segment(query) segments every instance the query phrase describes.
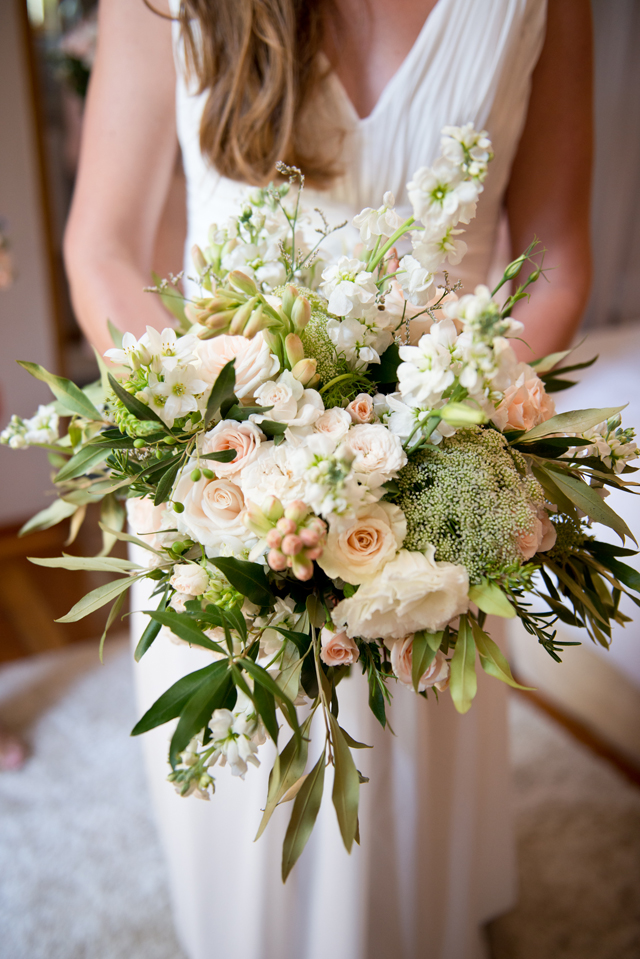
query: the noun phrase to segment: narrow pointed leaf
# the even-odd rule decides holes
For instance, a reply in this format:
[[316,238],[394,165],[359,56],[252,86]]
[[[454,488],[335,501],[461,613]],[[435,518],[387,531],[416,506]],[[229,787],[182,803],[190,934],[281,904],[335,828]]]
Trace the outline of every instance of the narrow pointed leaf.
[[113,343],[115,348],[119,349],[122,347],[123,335],[122,331],[120,331],[110,319],[107,319],[107,327]]
[[490,675],[515,688],[530,691],[532,687],[522,686],[514,680],[509,664],[497,645],[486,633],[475,620],[471,620],[472,631],[482,668]]
[[623,410],[625,405],[613,408],[592,408],[557,414],[526,433],[518,441],[519,443],[526,442],[555,433],[575,433],[580,434],[606,420]]
[[105,640],[109,629],[110,628],[121,609],[124,601],[124,593],[121,593],[115,601],[109,613],[99,644],[99,659],[102,664],[103,660],[103,653]]
[[218,662],[213,665],[219,668],[212,671],[189,699],[180,713],[180,719],[171,740],[169,755],[171,765],[175,767],[180,754],[186,747],[192,738],[200,732],[208,723],[214,711],[222,707],[233,685],[228,662]]
[[373,747],[355,740],[343,727],[339,727],[344,737],[347,744],[350,748],[361,749],[369,749],[373,748]]
[[515,610],[504,593],[498,586],[487,581],[480,583],[469,588],[469,598],[484,612],[490,615],[495,615],[505,618],[514,618],[516,614]]
[[64,616],[56,620],[56,622],[63,623],[76,622],[105,605],[130,587],[140,577],[130,577],[126,576],[122,578],[94,589],[85,596]]
[[[150,620],[143,632],[137,644],[134,655],[135,662],[139,662],[143,656],[150,647],[159,634],[161,627],[161,622]],[[168,592],[164,592],[156,611],[161,612],[165,610],[168,600]]]
[[459,629],[454,654],[450,664],[450,691],[456,710],[461,713],[466,713],[469,709],[477,691],[477,679],[475,671],[475,644],[466,616],[460,617]]
[[77,504],[70,503],[58,498],[48,507],[40,511],[23,525],[18,534],[21,537],[35,531],[45,530],[48,529],[74,514],[78,508]]
[[35,565],[51,568],[61,568],[74,571],[79,570],[122,573],[140,568],[137,564],[129,560],[110,557],[85,557],[63,554],[63,556],[47,558],[39,557],[27,557],[29,561]]
[[257,606],[272,606],[276,600],[271,592],[263,566],[259,564],[237,559],[233,557],[217,557],[210,560],[227,578],[232,586]]
[[277,804],[290,788],[303,774],[306,767],[308,752],[308,732],[312,718],[310,715],[302,727],[302,736],[300,740],[292,736],[276,760],[270,774],[267,801],[262,819],[254,841],[260,838],[266,827]]
[[331,713],[329,717],[331,729],[335,771],[332,798],[335,807],[342,839],[346,849],[350,853],[356,833],[358,818],[359,792],[359,775],[349,748],[336,719]]
[[268,691],[279,701],[288,721],[294,732],[295,736],[299,739],[301,735],[300,727],[298,721],[296,709],[293,703],[281,690],[271,676],[269,672],[248,658],[244,658],[237,662],[255,681],[260,684]]
[[416,632],[412,645],[412,682],[414,690],[418,691],[419,683],[421,678],[431,664],[435,656],[436,651],[439,646],[435,649],[429,644],[426,631]]
[[290,821],[287,830],[283,846],[282,871],[282,878],[284,883],[293,867],[300,856],[312,832],[321,803],[324,784],[325,758],[324,752],[305,780],[295,800]]
[[98,448],[91,446],[85,446],[69,460],[58,472],[55,478],[56,483],[65,482],[72,479],[89,472],[93,466],[104,460],[106,453],[104,449]]
[[208,427],[211,422],[225,400],[230,400],[234,396],[235,384],[235,359],[232,359],[222,368],[213,385],[207,403],[204,419],[205,427]]
[[155,411],[137,399],[125,389],[121,385],[111,373],[108,376],[110,386],[118,398],[129,412],[133,414],[136,418],[142,421],[156,421],[166,428],[164,423]]
[[195,626],[192,619],[187,615],[170,610],[158,610],[152,611],[144,611],[152,620],[167,627],[178,637],[191,645],[196,645],[227,656],[226,652],[221,645],[205,636],[202,630]]
[[91,420],[101,421],[103,417],[81,389],[72,382],[64,377],[52,374],[37,364],[24,361],[17,361],[21,366],[37,379],[47,384],[60,403],[71,413],[79,415]]
[[602,524],[611,528],[623,538],[627,536],[635,542],[635,538],[626,523],[600,497],[595,490],[581,480],[555,469],[550,469],[554,482],[559,488],[578,508],[582,510],[594,521]]

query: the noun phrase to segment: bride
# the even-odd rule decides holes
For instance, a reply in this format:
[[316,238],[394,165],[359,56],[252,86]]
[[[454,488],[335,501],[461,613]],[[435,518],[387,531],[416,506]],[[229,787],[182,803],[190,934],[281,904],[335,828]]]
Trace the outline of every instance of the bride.
[[[365,206],[378,207],[385,190],[394,192],[400,214],[407,206],[405,183],[417,168],[434,162],[443,125],[471,123],[488,131],[496,152],[475,219],[464,233],[469,250],[458,272],[467,292],[487,279],[504,210],[515,256],[537,235],[544,241],[552,278],[517,308],[531,348],[519,343],[522,359],[564,348],[578,325],[588,292],[590,269],[588,229],[591,140],[591,48],[589,0],[323,0],[176,0],[171,9],[152,11],[140,0],[101,0],[97,57],[89,92],[80,170],[64,249],[75,309],[87,336],[102,353],[111,346],[105,318],[140,337],[147,324],[161,329],[170,322],[159,301],[142,290],[149,283],[154,245],[179,147],[186,176],[188,226],[185,249],[205,241],[209,225],[234,212],[245,185],[267,183],[279,158],[298,165],[307,173],[309,207],[321,206],[331,223],[349,218]],[[178,798],[166,781],[166,730],[148,734],[145,751],[154,809],[168,862],[177,932],[189,959],[419,959],[477,959],[484,954],[481,925],[511,906],[515,896],[513,841],[511,832],[504,687],[481,674],[475,708],[465,716],[456,715],[448,698],[438,703],[396,693],[390,718],[397,737],[375,726],[360,676],[344,681],[345,725],[356,738],[375,746],[361,765],[370,782],[363,790],[360,845],[349,858],[342,847],[332,807],[325,803],[310,843],[284,888],[279,880],[279,852],[287,816],[274,817],[264,837],[252,844],[264,798],[269,757],[242,782],[220,774],[211,804]],[[141,710],[184,673],[200,667],[203,653],[158,640],[135,670]],[[145,609],[145,596],[138,593],[133,606]]]

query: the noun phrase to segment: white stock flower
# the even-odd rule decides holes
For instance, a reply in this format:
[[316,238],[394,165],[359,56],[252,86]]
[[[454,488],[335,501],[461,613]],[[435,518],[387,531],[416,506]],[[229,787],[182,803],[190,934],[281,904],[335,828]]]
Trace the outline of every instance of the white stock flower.
[[324,411],[324,404],[320,395],[316,390],[304,388],[300,382],[294,378],[290,371],[285,370],[276,381],[269,381],[261,385],[255,392],[256,399],[261,406],[272,407],[266,415],[255,414],[251,417],[256,423],[266,419],[287,424],[287,439],[294,438],[300,439],[305,436],[316,421]]
[[458,265],[466,253],[468,247],[464,241],[456,238],[464,231],[449,227],[446,231],[438,230],[426,231],[413,237],[413,256],[424,268],[434,273],[440,270],[445,260],[451,265]]
[[359,319],[370,316],[375,307],[377,288],[374,275],[366,270],[361,260],[342,256],[337,263],[325,269],[322,274],[323,282],[320,286],[320,290],[328,298],[328,310],[333,316]]
[[400,357],[403,362],[399,365],[397,374],[400,393],[403,401],[409,406],[424,407],[432,406],[440,400],[445,390],[454,383],[455,375],[452,365],[456,347],[457,333],[454,323],[450,320],[443,320],[432,325],[429,333],[422,336],[417,346],[400,346]]
[[159,379],[156,373],[150,372],[148,386],[141,391],[150,406],[155,410],[166,425],[171,428],[176,419],[198,410],[198,404],[196,397],[201,395],[207,388],[207,383],[200,379],[195,367],[191,365],[177,367],[167,372],[163,380]]
[[[403,401],[400,393],[394,393],[385,395],[386,408],[383,412],[381,405],[379,414],[390,431],[398,436],[404,444],[411,436],[414,440],[418,439],[433,409],[443,405],[443,401],[427,408],[409,406]],[[454,435],[456,430],[442,419],[430,435],[429,442],[435,445],[441,442],[442,438]]]
[[415,218],[422,221],[430,227],[442,226],[446,228],[460,222],[467,223],[475,214],[476,203],[482,188],[476,181],[462,179],[460,168],[445,157],[439,157],[431,168],[423,167],[416,171],[413,178],[407,185],[407,192],[414,211]]
[[251,737],[250,729],[252,724],[243,712],[237,714],[227,709],[219,709],[214,712],[209,724],[212,735],[212,740],[215,750],[211,758],[211,766],[218,760],[222,766],[228,763],[231,768],[232,775],[244,779],[250,763],[257,767],[260,763],[257,757],[258,745]]
[[491,141],[486,130],[477,131],[470,122],[461,127],[449,126],[444,127],[442,131],[441,147],[442,155],[454,163],[465,172],[467,176],[481,180],[485,177],[489,162],[493,155],[491,149]]
[[363,507],[354,518],[347,520],[338,519],[331,523],[323,552],[317,563],[331,579],[339,578],[353,585],[361,584],[372,579],[384,565],[394,557],[406,537],[406,519],[401,509],[392,503],[381,502]]
[[360,232],[360,236],[365,248],[372,251],[380,239],[382,243],[390,238],[402,224],[402,219],[394,209],[395,203],[394,195],[390,192],[386,192],[383,197],[383,206],[378,209],[366,208],[353,218],[353,223]]
[[392,334],[385,329],[380,330],[372,323],[367,324],[353,318],[348,318],[343,320],[329,319],[326,327],[328,335],[338,355],[343,357],[351,368],[355,370],[364,370],[369,363],[379,363],[381,354],[386,350],[393,340]]
[[197,353],[201,362],[198,373],[211,386],[223,368],[231,359],[235,359],[235,392],[239,399],[251,399],[260,384],[273,378],[281,367],[278,358],[271,353],[261,331],[250,340],[242,336],[222,335],[211,339],[200,341],[197,346]]
[[417,306],[425,306],[429,301],[435,289],[434,273],[425,267],[412,254],[406,254],[400,261],[400,271],[397,278],[402,289],[411,303]]
[[386,564],[378,575],[360,587],[355,595],[340,602],[333,611],[332,618],[336,626],[345,628],[350,637],[360,637],[366,640],[383,639],[400,639],[419,630],[437,631],[468,609],[468,574],[463,566],[434,561],[435,548],[431,545],[425,553],[400,550],[396,558]]
[[400,439],[381,424],[359,424],[352,427],[344,440],[344,447],[353,457],[352,469],[360,481],[364,483],[371,489],[375,489],[396,476],[398,472],[407,462],[407,457],[403,449]]
[[366,486],[360,484],[352,468],[353,454],[342,444],[336,451],[331,437],[317,433],[307,439],[306,444],[298,447],[289,453],[288,460],[290,467],[303,483],[302,492],[299,498],[310,506],[317,515],[327,519],[333,515],[342,516],[350,516],[366,503],[375,501],[377,497],[369,492]]

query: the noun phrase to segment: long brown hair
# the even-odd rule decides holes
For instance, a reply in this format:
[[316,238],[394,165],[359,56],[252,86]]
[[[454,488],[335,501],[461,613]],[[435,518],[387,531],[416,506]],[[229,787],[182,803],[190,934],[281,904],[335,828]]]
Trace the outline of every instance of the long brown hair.
[[178,17],[184,39],[188,72],[195,76],[197,92],[208,91],[200,129],[200,149],[221,175],[260,186],[275,177],[275,163],[280,160],[300,168],[314,186],[324,186],[339,172],[335,163],[340,131],[334,128],[333,137],[321,131],[321,112],[309,118],[310,107],[324,80],[324,73],[318,57],[322,44],[324,14],[328,0],[181,0]]

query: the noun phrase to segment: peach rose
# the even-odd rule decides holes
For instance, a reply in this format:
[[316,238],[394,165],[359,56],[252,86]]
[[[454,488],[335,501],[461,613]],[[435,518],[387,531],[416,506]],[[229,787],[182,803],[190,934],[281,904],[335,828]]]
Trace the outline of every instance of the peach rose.
[[515,371],[515,380],[506,390],[502,401],[493,415],[493,421],[500,430],[510,429],[527,431],[544,422],[555,414],[555,403],[545,392],[544,385],[533,368],[524,363],[519,363]]
[[[394,673],[400,682],[407,686],[412,687],[412,652],[414,635],[398,640],[391,645],[391,663]],[[418,691],[423,691],[430,687],[434,686],[440,691],[444,691],[449,684],[449,664],[442,652],[438,649],[433,660],[419,681]]]
[[354,641],[347,636],[345,632],[333,632],[325,627],[321,630],[321,648],[320,657],[326,666],[335,666],[348,665],[357,662],[359,655],[359,651]]
[[375,416],[373,402],[371,396],[361,392],[345,409],[350,415],[353,422],[363,424],[372,422]]
[[218,477],[232,477],[255,460],[264,435],[255,424],[247,421],[243,422],[237,422],[233,420],[223,420],[215,428],[204,435],[201,446],[201,453],[209,453],[233,449],[237,452],[235,459],[228,463],[210,461],[210,465]]
[[230,481],[225,479],[208,480],[204,477],[194,483],[187,469],[177,484],[175,495],[175,499],[183,504],[184,512],[176,514],[174,522],[180,531],[206,547],[219,547],[223,545],[238,545],[233,540],[239,541],[242,547],[250,535],[242,522],[242,517],[245,507],[244,497],[240,488]]
[[211,386],[222,369],[231,359],[235,359],[235,392],[239,399],[251,399],[258,386],[276,375],[280,367],[279,359],[272,354],[261,332],[250,339],[243,336],[223,335],[198,342],[196,350],[201,362],[197,375]]
[[544,552],[550,549],[555,545],[557,534],[555,526],[551,521],[545,509],[541,507],[536,511],[533,527],[530,531],[524,531],[517,534],[517,544],[524,560],[528,561],[538,552]]
[[380,503],[363,507],[352,521],[336,521],[331,525],[324,551],[317,561],[328,576],[333,579],[339,577],[352,585],[361,584],[374,577],[384,564],[394,558],[406,535],[406,520],[401,508],[389,503]]

